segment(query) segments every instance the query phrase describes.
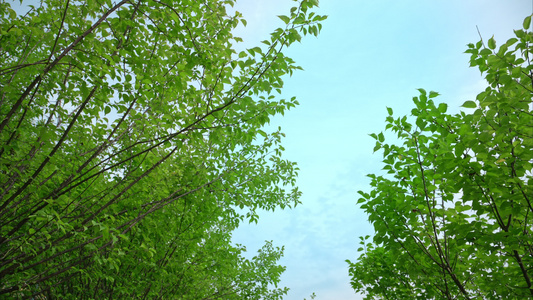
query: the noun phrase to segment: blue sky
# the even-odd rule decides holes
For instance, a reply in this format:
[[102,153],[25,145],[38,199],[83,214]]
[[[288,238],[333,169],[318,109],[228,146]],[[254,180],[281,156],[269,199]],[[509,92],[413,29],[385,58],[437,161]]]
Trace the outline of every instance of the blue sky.
[[[413,106],[411,98],[418,95],[417,87],[440,92],[439,101],[448,103],[450,112],[457,112],[464,101],[473,99],[484,87],[484,81],[477,69],[469,68],[466,44],[479,41],[476,25],[486,41],[493,35],[499,44],[512,36],[512,30],[521,28],[523,18],[532,13],[532,0],[502,0],[390,1],[322,0],[316,13],[329,15],[318,38],[309,36],[285,52],[306,70],[285,79],[286,85],[283,94],[286,98],[296,96],[301,105],[271,122],[274,127],[281,126],[287,136],[284,141],[285,157],[298,163],[301,169],[298,184],[303,193],[302,204],[295,209],[261,214],[258,225],[243,225],[234,235],[234,241],[246,245],[251,255],[267,240],[274,240],[274,245],[285,245],[285,256],[280,263],[288,267],[280,283],[292,289],[286,299],[302,299],[314,292],[320,300],[362,299],[362,295],[356,295],[350,287],[347,265],[343,260],[357,258],[358,236],[373,233],[365,215],[356,204],[358,190],[369,190],[369,181],[364,175],[381,172],[381,153],[372,153],[374,142],[368,133],[384,131],[387,106],[393,108],[395,116],[408,115]],[[243,13],[249,26],[237,30],[236,34],[244,38],[247,46],[268,38],[269,32],[283,24],[275,15],[286,14],[294,2],[287,0],[248,0],[237,4],[236,9]]]

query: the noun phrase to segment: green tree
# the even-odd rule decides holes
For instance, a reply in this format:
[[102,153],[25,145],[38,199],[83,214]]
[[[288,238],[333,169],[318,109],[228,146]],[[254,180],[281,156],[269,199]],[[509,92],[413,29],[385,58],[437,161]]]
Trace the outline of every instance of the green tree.
[[296,165],[282,158],[281,131],[266,133],[262,129],[270,117],[298,105],[295,99],[279,99],[285,76],[300,68],[281,51],[307,34],[317,35],[325,18],[310,11],[318,4],[317,0],[299,0],[288,16],[279,16],[285,27],[276,29],[260,46],[237,52],[234,47],[241,39],[231,33],[240,22],[247,24],[239,12],[229,15],[225,10],[234,4],[233,0],[174,1],[150,0],[95,1],[43,0],[24,15],[18,15],[5,0],[0,4],[0,297],[93,299],[116,298],[202,299],[207,298],[240,299],[279,299],[288,289],[275,287],[284,268],[276,264],[284,250],[267,243],[254,259],[243,259],[244,247],[231,244],[231,232],[243,221],[257,222],[256,210],[291,207],[297,204],[300,193],[295,186]]
[[524,19],[523,28],[514,32],[516,36],[497,48],[495,39],[489,39],[486,46],[483,41],[468,46],[471,66],[477,66],[486,79],[489,86],[476,97],[476,101],[467,101],[462,105],[468,111],[455,114],[447,114],[447,104],[433,102],[438,93],[420,90],[420,95],[414,98],[415,107],[412,111],[412,117],[393,118],[393,111],[389,107],[386,128],[397,134],[399,144],[386,144],[383,133],[370,135],[376,139],[375,151],[383,149],[385,176],[370,175],[372,189],[370,193],[362,192],[359,202],[376,230],[373,239],[361,238],[361,256],[354,262],[348,261],[352,287],[358,292],[366,293],[366,299],[518,299],[533,298],[533,100],[533,66],[531,62],[533,35],[530,29],[531,17]]

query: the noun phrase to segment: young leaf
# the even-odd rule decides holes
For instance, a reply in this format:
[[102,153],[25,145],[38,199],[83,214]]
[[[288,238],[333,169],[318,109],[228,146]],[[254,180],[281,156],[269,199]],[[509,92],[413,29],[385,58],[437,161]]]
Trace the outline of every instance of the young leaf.
[[531,16],[532,15],[528,16],[524,19],[523,24],[523,28],[524,30],[528,30],[530,28],[531,22]]
[[488,47],[493,50],[496,48],[496,42],[494,38],[494,36],[492,37],[488,40]]
[[290,22],[290,18],[287,16],[283,15],[279,15],[278,18],[279,18],[286,24],[288,24]]
[[462,107],[467,108],[476,108],[477,106],[475,102],[470,100],[468,100],[463,103]]

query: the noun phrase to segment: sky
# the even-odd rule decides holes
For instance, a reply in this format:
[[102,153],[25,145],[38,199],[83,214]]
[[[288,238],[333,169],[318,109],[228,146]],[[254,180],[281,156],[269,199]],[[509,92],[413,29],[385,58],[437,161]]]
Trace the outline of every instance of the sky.
[[[373,153],[374,141],[368,134],[384,131],[387,107],[392,107],[395,117],[409,115],[413,106],[411,98],[418,95],[418,88],[441,93],[436,101],[448,103],[449,112],[456,113],[465,100],[471,100],[486,87],[483,78],[477,69],[469,67],[469,55],[464,53],[467,44],[479,41],[479,32],[485,41],[493,36],[499,45],[512,36],[514,29],[521,29],[523,19],[533,11],[533,0],[449,0],[445,1],[383,0],[368,1],[348,0],[322,0],[316,13],[329,15],[318,38],[310,35],[284,52],[306,70],[285,79],[284,98],[295,96],[301,104],[281,117],[270,120],[273,127],[281,126],[286,135],[284,140],[285,158],[297,162],[300,168],[298,182],[299,189],[304,193],[296,209],[261,213],[258,225],[243,224],[234,234],[234,242],[244,244],[252,256],[268,240],[273,240],[276,246],[285,246],[285,254],[280,263],[287,268],[281,279],[280,285],[289,287],[288,300],[308,298],[313,291],[319,300],[363,299],[350,288],[346,259],[357,260],[358,236],[372,235],[372,228],[362,210],[357,205],[357,190],[370,191],[368,173],[380,173],[382,153]],[[287,13],[295,2],[288,0],[243,0],[234,7],[243,14],[248,24],[237,29],[235,34],[245,39],[245,46],[251,47],[268,38],[271,31],[284,24],[275,16]]]

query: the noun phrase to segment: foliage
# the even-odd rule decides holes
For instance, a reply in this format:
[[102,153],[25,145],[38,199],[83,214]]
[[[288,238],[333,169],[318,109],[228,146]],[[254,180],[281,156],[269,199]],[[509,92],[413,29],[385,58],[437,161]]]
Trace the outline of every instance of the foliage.
[[530,17],[526,17],[522,30],[515,30],[516,38],[512,38],[498,48],[493,37],[485,47],[483,41],[468,46],[471,66],[477,66],[488,82],[488,87],[478,95],[475,101],[466,101],[463,106],[468,112],[449,114],[445,103],[436,104],[434,100],[439,94],[420,89],[420,95],[414,98],[413,123],[407,116],[394,119],[392,109],[388,108],[389,115],[386,119],[386,128],[397,134],[399,144],[386,144],[383,133],[370,135],[376,139],[375,151],[382,149],[384,154],[383,164],[388,175],[382,176],[370,175],[372,189],[370,193],[359,192],[362,197],[359,202],[376,230],[373,239],[361,238],[361,255],[355,263],[348,260],[352,286],[355,290],[366,294],[366,299],[518,299],[533,298],[533,137],[533,67],[531,63],[533,34],[530,30]]
[[281,131],[267,133],[261,129],[271,117],[297,105],[296,99],[279,99],[284,76],[300,68],[281,51],[308,33],[317,35],[325,18],[310,11],[318,4],[317,0],[299,0],[288,16],[281,16],[285,28],[276,29],[262,45],[238,53],[233,49],[241,39],[232,35],[232,31],[243,19],[239,12],[229,15],[225,10],[234,4],[233,0],[176,1],[148,0],[95,1],[45,0],[24,15],[18,15],[5,0],[0,2],[0,288],[0,295],[15,298],[65,298],[80,299],[131,298],[199,299],[208,298],[241,299],[279,299],[288,289],[275,287],[284,268],[276,264],[283,251],[267,243],[254,259],[243,259],[244,247],[230,244],[231,233],[241,221],[257,222],[256,210],[291,207],[297,204],[300,192],[294,187],[297,165],[282,158]]

